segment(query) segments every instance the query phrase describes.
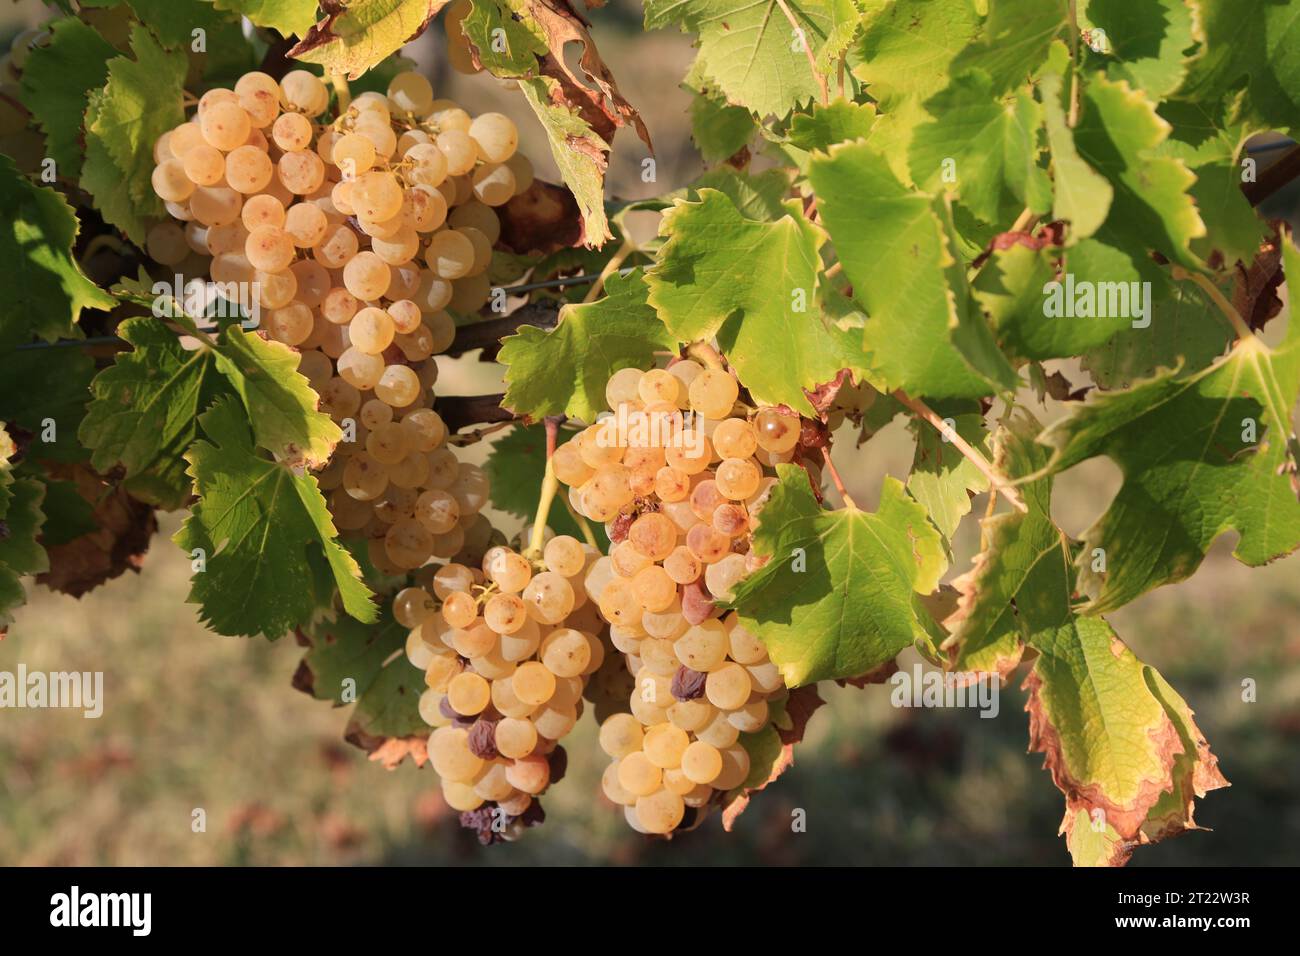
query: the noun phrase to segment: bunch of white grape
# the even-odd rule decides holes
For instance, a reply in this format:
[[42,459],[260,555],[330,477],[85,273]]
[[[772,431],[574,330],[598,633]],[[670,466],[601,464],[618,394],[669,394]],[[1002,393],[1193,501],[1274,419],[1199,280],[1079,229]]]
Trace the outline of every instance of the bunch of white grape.
[[591,426],[554,452],[553,467],[577,512],[607,524],[613,547],[594,563],[585,581],[634,680],[628,710],[603,721],[599,743],[613,760],[602,778],[604,794],[624,807],[629,824],[643,833],[666,834],[697,821],[719,794],[741,785],[749,773],[749,756],[738,735],[760,730],[770,721],[769,704],[787,693],[781,675],[761,642],[732,615],[719,619],[714,600],[730,598],[734,584],[761,563],[748,551],[752,523],[775,480],[764,471],[793,457],[801,435],[801,419],[784,408],[761,408],[750,416],[737,403],[739,388],[729,371],[682,359],[666,369],[621,369],[607,382],[606,399],[614,414]]
[[398,622],[411,629],[407,640],[407,659],[425,672],[427,688],[419,700],[420,715],[435,729],[428,740],[428,753],[449,806],[461,812],[463,821],[482,831],[496,822],[493,832],[511,839],[517,821],[535,811],[534,802],[562,772],[565,756],[558,743],[571,731],[583,710],[583,695],[589,679],[602,667],[607,651],[599,635],[604,628],[587,584],[600,552],[567,535],[548,540],[537,563],[504,546],[490,547],[477,570],[455,562],[439,568],[431,577],[432,594],[419,585],[399,592],[393,605]]
[[168,266],[202,256],[198,269],[261,309],[263,334],[300,352],[299,369],[320,396],[322,409],[344,426],[344,440],[318,478],[340,532],[366,537],[372,563],[385,574],[406,575],[435,558],[483,552],[493,531],[478,514],[488,500],[488,479],[480,468],[459,462],[447,444],[447,427],[432,406],[438,368],[432,357],[450,347],[456,327],[447,309],[475,312],[489,296],[487,272],[501,227],[495,208],[532,185],[532,167],[516,152],[517,130],[507,117],[491,112],[472,118],[453,102],[435,99],[429,80],[412,71],[396,76],[384,94],[365,92],[331,115],[331,94],[323,82],[306,71],[292,71],[279,82],[261,72],[246,73],[233,87],[204,93],[193,116],[157,141],[152,185],[172,217],[148,231],[150,257]]

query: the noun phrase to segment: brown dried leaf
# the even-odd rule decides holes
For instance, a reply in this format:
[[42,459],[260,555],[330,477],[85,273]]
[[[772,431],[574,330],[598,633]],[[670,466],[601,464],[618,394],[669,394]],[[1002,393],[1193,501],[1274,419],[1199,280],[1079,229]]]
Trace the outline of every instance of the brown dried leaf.
[[83,464],[48,463],[47,470],[49,477],[73,482],[77,491],[91,506],[97,529],[66,543],[46,547],[51,569],[37,576],[37,582],[59,592],[78,597],[129,570],[138,573],[151,540],[157,529],[155,509],[129,496],[120,485]]
[[502,226],[498,246],[520,255],[546,255],[579,245],[582,241],[583,225],[578,205],[571,192],[562,187],[536,179],[530,188],[496,209]]

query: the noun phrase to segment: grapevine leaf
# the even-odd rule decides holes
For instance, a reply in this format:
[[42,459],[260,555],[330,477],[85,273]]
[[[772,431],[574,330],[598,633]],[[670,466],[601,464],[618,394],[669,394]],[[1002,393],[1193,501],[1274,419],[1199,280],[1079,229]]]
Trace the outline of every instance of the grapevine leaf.
[[1146,3],[1133,3],[1126,0],[1088,0],[1087,21],[1105,31],[1108,50],[1116,59],[1118,71],[1137,88],[1144,90],[1155,100],[1162,100],[1178,89],[1186,73],[1185,51],[1195,43],[1193,10],[1185,0],[1156,0]]
[[82,183],[105,219],[119,228],[138,246],[144,243],[146,220],[163,214],[163,205],[152,189],[153,147],[159,136],[186,120],[181,98],[189,62],[184,51],[168,51],[161,47],[144,26],[135,24],[131,33],[131,49],[135,59],[119,56],[109,61],[107,85],[91,94],[85,122],[86,141]]
[[824,679],[859,676],[892,659],[905,647],[927,635],[918,596],[934,590],[946,565],[941,538],[928,521],[923,507],[910,498],[899,481],[886,477],[878,512],[869,513],[853,508],[825,512],[817,502],[804,470],[791,464],[778,466],[779,481],[763,509],[753,540],[754,552],[770,561],[736,586],[733,604],[743,624],[761,638],[790,688]]
[[0,639],[4,636],[12,619],[12,612],[27,600],[20,578],[46,570],[49,566],[46,551],[38,541],[45,518],[41,507],[45,491],[42,482],[29,478],[14,479],[6,461],[0,459],[0,524],[4,531],[0,536]]
[[215,0],[216,9],[235,13],[247,18],[258,26],[276,30],[285,36],[304,37],[316,22],[318,0]]
[[814,409],[803,392],[832,379],[849,357],[848,337],[824,325],[814,311],[823,232],[804,218],[795,203],[775,223],[746,219],[727,196],[713,189],[701,189],[695,202],[679,200],[660,222],[660,234],[668,238],[655,265],[647,274],[649,300],[668,330],[681,341],[716,338],[754,398],[766,403],[782,403],[809,415]]
[[775,0],[649,0],[644,4],[646,29],[660,29],[675,23],[699,35],[699,54],[702,72],[724,93],[729,103],[745,107],[758,116],[784,116],[819,96],[820,89],[813,77],[805,48],[812,51],[821,71],[848,46],[860,15],[851,0],[801,0],[787,5],[802,34],[796,34]]
[[374,623],[377,612],[354,559],[340,544],[325,501],[314,478],[257,457],[240,405],[228,398],[220,400],[199,419],[207,440],[196,441],[186,456],[199,499],[174,540],[189,553],[201,548],[207,566],[193,578],[189,601],[201,605],[201,618],[215,632],[230,635],[263,634],[272,640],[309,620],[320,602],[302,583],[313,578],[308,549],[323,550],[346,612],[360,621]]
[[[493,442],[492,450],[483,466],[489,475],[492,505],[498,510],[530,521],[534,518],[539,488],[545,476],[546,458],[546,436],[543,426],[519,426]],[[576,522],[561,502],[557,501],[552,504],[546,525],[556,533],[582,538],[582,534]],[[574,436],[575,432],[560,430],[556,440],[561,444]]]
[[0,353],[0,420],[20,426],[37,437],[27,446],[27,458],[38,460],[76,461],[86,458],[87,452],[77,440],[77,430],[84,415],[91,381],[95,373],[95,361],[84,349],[64,347]]
[[691,107],[692,136],[701,155],[706,162],[720,162],[736,154],[752,140],[758,128],[751,113],[746,109],[728,104],[719,95],[709,91],[697,91]]
[[519,87],[547,133],[552,155],[564,181],[577,201],[583,221],[581,241],[588,246],[599,246],[611,237],[604,207],[604,177],[608,162],[609,142],[595,131],[578,109],[566,102],[560,82],[551,76],[519,80]]
[[[472,0],[471,9],[460,22],[461,31],[470,43],[481,65],[495,76],[523,77],[536,70],[538,57],[548,52],[546,45],[527,22],[512,15],[515,9],[522,9],[522,0]],[[494,42],[499,36],[504,42]]]
[[324,413],[317,411],[320,400],[298,368],[298,351],[231,324],[223,330],[215,350],[216,367],[226,377],[245,405],[257,444],[291,466],[320,467],[327,463],[334,448],[342,436],[341,428]]
[[220,12],[226,9],[220,2],[214,7],[212,0],[81,0],[80,7],[111,8],[124,1],[139,21],[147,26],[163,45],[173,48],[189,48],[194,38],[192,30],[200,29],[206,32],[205,42],[210,50],[216,46],[223,28],[232,22],[232,18]]
[[[61,463],[49,466],[50,488],[65,486],[58,495],[70,495],[81,507],[71,516],[54,512],[53,508],[61,503],[51,494],[47,494],[49,520],[46,525],[44,542],[50,558],[50,569],[37,576],[37,582],[55,591],[77,597],[128,571],[138,572],[158,526],[153,507],[137,500],[127,493],[123,485],[100,474],[83,462],[67,464]],[[61,542],[49,537],[52,523],[62,538],[70,531],[69,517],[82,526],[82,533]]]
[[1244,87],[1244,95],[1234,112],[1256,129],[1295,129],[1300,111],[1300,62],[1294,54],[1300,42],[1300,0],[1276,0],[1246,12],[1233,0],[1198,0],[1199,24],[1204,39],[1189,68],[1189,74],[1178,95],[1189,100],[1212,102]]
[[1062,84],[1060,75],[1048,72],[1040,80],[1045,123],[1054,171],[1054,189],[1053,218],[1070,222],[1072,239],[1082,239],[1094,234],[1106,220],[1114,197],[1114,190],[1110,183],[1080,157],[1073,130],[1068,126],[1065,111],[1061,104]]
[[[1069,596],[1073,585],[1070,544],[1050,519],[1051,479],[1043,478],[1020,486],[1028,512],[1004,512],[981,520],[981,548],[970,571],[952,582],[960,595],[957,610],[944,622],[952,634],[944,642],[953,670],[1007,675],[1020,663],[1026,639],[1043,627],[1061,625],[1070,618]],[[1048,452],[1033,441],[1039,425],[1026,413],[1012,418],[995,436],[994,467],[1014,480],[1028,475],[1047,464]]]
[[[439,11],[446,5],[447,0],[353,0],[346,5],[333,3],[326,5],[326,17],[301,35],[301,41],[287,53],[292,58],[321,65],[327,74],[347,74],[349,79],[355,79],[411,41],[419,37]],[[297,15],[296,11],[279,11],[278,16]]]
[[612,373],[626,367],[648,368],[653,364],[655,351],[676,348],[678,342],[659,321],[654,310],[647,303],[647,286],[639,269],[625,277],[613,273],[606,282],[605,295],[595,302],[564,306],[557,327],[545,332],[532,326],[521,326],[517,334],[504,339],[498,360],[507,367],[504,406],[518,414],[536,420],[546,416],[563,414],[589,422],[606,409],[605,386]]
[[932,190],[941,187],[949,162],[955,163],[956,181],[961,203],[978,218],[991,223],[1010,221],[1025,207],[1039,214],[1051,207],[1051,184],[1045,171],[1038,166],[1038,131],[1042,123],[1041,106],[1023,89],[1005,103],[993,98],[990,77],[978,70],[956,77],[950,86],[927,101],[925,106],[937,119],[914,130],[910,154],[911,179],[922,189]]
[[973,68],[982,70],[990,77],[994,92],[1003,92],[1025,81],[1046,61],[1053,41],[1069,24],[1069,8],[1066,0],[988,0],[989,14],[981,28],[980,37],[952,61],[951,68],[954,74]]
[[[913,424],[916,434],[916,450],[906,485],[908,491],[926,510],[932,522],[945,538],[950,539],[962,519],[971,509],[971,496],[988,490],[988,480],[976,466],[930,425],[917,422]],[[953,409],[940,404],[935,410],[943,417],[952,420],[955,431],[972,446],[984,453],[986,433],[982,414],[968,402],[954,403]]]
[[186,352],[176,334],[152,317],[125,320],[116,331],[134,350],[118,354],[115,364],[101,372],[92,385],[94,396],[80,429],[81,441],[93,451],[91,464],[103,473],[120,463],[126,472],[126,487],[139,499],[169,510],[181,506],[192,493],[183,456],[198,435],[198,417],[219,395],[232,393],[216,369],[216,353],[203,347]]
[[1038,426],[1027,414],[1011,420],[997,438],[997,467],[1011,478],[1032,479],[1021,485],[1028,511],[998,514],[982,521],[982,548],[971,571],[954,582],[961,595],[957,611],[946,622],[953,632],[945,642],[953,671],[1010,674],[1028,646],[1034,651],[1034,665],[1024,681],[1030,698],[1030,750],[1045,753],[1047,767],[1067,800],[1062,830],[1076,865],[1120,865],[1134,847],[1191,828],[1192,798],[1225,784],[1186,704],[1125,646],[1103,618],[1078,616],[1072,608],[1075,576],[1071,544],[1050,519],[1051,478],[1031,476],[1045,463],[1047,451],[1033,442]]
[[72,480],[46,479],[46,493],[42,508],[46,514],[46,521],[42,529],[41,540],[47,550],[70,542],[95,531],[98,527],[91,504],[79,494],[77,486]]
[[1197,287],[1183,283],[1174,285],[1168,298],[1155,301],[1150,328],[1123,327],[1103,344],[1084,352],[1082,364],[1096,384],[1103,389],[1128,388],[1136,381],[1150,377],[1160,368],[1179,368],[1183,375],[1200,371],[1222,355],[1233,338],[1232,327],[1218,308],[1212,304]]
[[811,113],[796,113],[792,119],[789,136],[792,143],[805,151],[821,150],[825,151],[837,143],[868,137],[877,118],[875,106],[853,103],[843,99],[836,99],[827,106],[815,106]]
[[785,197],[790,190],[790,178],[787,170],[776,168],[754,175],[739,171],[729,166],[720,166],[706,172],[684,190],[669,194],[669,204],[680,197],[699,202],[701,189],[715,189],[725,194],[745,218],[769,222],[780,219],[786,215]]
[[[1162,272],[1147,262],[1136,262],[1127,254],[1097,239],[1086,239],[1066,249],[1048,246],[1037,250],[1019,244],[995,251],[974,281],[974,295],[991,322],[1000,345],[1013,356],[1035,360],[1073,356],[1099,346],[1125,329],[1136,328],[1146,333],[1154,306],[1146,300],[1145,289],[1152,289],[1151,298],[1164,298],[1168,284]],[[1056,283],[1057,294],[1048,294],[1048,283]],[[1137,317],[1145,308],[1147,317]]]
[[941,200],[907,189],[891,172],[886,161],[869,142],[837,145],[812,160],[810,175],[822,215],[853,288],[854,297],[868,313],[864,336],[867,364],[889,388],[937,398],[978,396],[1015,385],[1016,376],[977,313],[972,308],[963,265],[953,253],[950,216]]
[[363,624],[345,617],[315,622],[298,632],[309,645],[292,682],[296,688],[339,707],[355,700],[356,705],[345,731],[345,739],[372,754],[391,741],[415,737],[427,738],[429,729],[418,713],[418,699],[424,688],[423,674],[410,663],[403,652],[407,632],[385,607],[376,623]]
[[7,157],[0,154],[0,255],[7,273],[7,290],[0,308],[0,349],[28,342],[35,336],[51,342],[63,337],[81,336],[76,324],[83,308],[112,308],[113,298],[93,284],[81,271],[71,252],[79,226],[72,209],[57,191],[30,183]]
[[108,61],[119,52],[95,30],[76,18],[64,18],[53,23],[49,42],[34,48],[23,70],[23,102],[46,134],[46,152],[64,178],[76,179],[82,164],[81,130],[91,90],[102,87],[108,75]]
[[861,38],[857,44],[858,62],[853,69],[853,74],[867,85],[868,91],[887,113],[893,113],[906,98],[916,102],[929,98],[949,84],[954,59],[980,35],[980,22],[971,0],[891,0],[873,5],[866,15]]
[[1191,241],[1205,235],[1205,226],[1188,191],[1196,178],[1180,159],[1156,153],[1169,134],[1169,125],[1157,114],[1151,101],[1125,82],[1114,82],[1095,76],[1084,90],[1081,116],[1073,137],[1080,156],[1109,181],[1115,193],[1106,222],[1109,229],[1134,239],[1191,269],[1201,265],[1191,250]]
[[[1102,547],[1107,560],[1100,593],[1088,610],[1095,614],[1121,605],[1152,588],[1189,577],[1200,564],[1210,544],[1222,533],[1234,528],[1241,535],[1233,555],[1247,565],[1260,565],[1300,546],[1300,503],[1288,477],[1294,465],[1291,410],[1300,391],[1300,324],[1293,310],[1284,341],[1271,350],[1255,337],[1237,343],[1227,356],[1191,376],[1168,370],[1127,390],[1102,393],[1045,431],[1040,440],[1054,449],[1045,472],[1054,474],[1097,454],[1109,456],[1125,474],[1124,484],[1103,516],[1085,534],[1085,554]],[[1285,253],[1287,275],[1300,275],[1300,256],[1288,242]]]

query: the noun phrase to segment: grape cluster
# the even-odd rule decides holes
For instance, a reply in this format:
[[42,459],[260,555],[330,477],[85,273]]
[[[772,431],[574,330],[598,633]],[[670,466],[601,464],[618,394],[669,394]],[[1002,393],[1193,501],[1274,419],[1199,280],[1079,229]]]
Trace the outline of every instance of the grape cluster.
[[537,564],[503,545],[489,548],[479,570],[459,563],[446,564],[431,576],[432,595],[422,586],[399,591],[394,607],[398,621],[411,629],[406,656],[425,672],[427,688],[419,700],[419,713],[434,729],[427,744],[430,761],[439,775],[446,802],[479,830],[483,812],[500,809],[498,832],[507,839],[536,812],[535,800],[563,771],[565,756],[559,744],[581,716],[586,685],[606,659],[606,648],[599,635],[604,628],[587,583],[600,552],[570,536],[556,536],[547,541]]
[[759,731],[769,722],[769,704],[787,693],[780,674],[761,643],[732,614],[720,619],[714,600],[730,598],[734,584],[761,563],[748,549],[751,526],[775,480],[765,471],[793,458],[801,433],[800,418],[783,408],[761,408],[750,417],[738,410],[739,387],[729,371],[686,359],[660,370],[621,369],[607,383],[606,399],[613,412],[555,451],[552,465],[577,512],[605,523],[613,544],[609,555],[595,560],[585,581],[634,680],[627,711],[609,716],[601,725],[600,744],[612,760],[601,782],[605,795],[624,808],[629,823],[640,832],[665,834],[699,820],[718,794],[739,786],[749,773],[749,754],[739,742],[739,733]]
[[345,439],[318,478],[340,531],[366,537],[371,561],[384,574],[405,575],[433,558],[483,552],[493,531],[479,514],[489,498],[486,474],[476,466],[459,462],[447,444],[447,427],[432,406],[437,367],[432,357],[450,347],[456,327],[447,309],[475,311],[489,295],[487,272],[501,227],[495,208],[532,185],[532,167],[516,152],[517,132],[510,119],[492,112],[473,118],[451,101],[435,99],[430,83],[416,72],[398,74],[385,94],[363,93],[330,119],[330,91],[314,74],[294,70],[278,82],[262,72],[247,73],[231,88],[205,92],[193,117],[157,140],[152,184],[172,217],[148,231],[149,255],[168,266],[197,255],[213,280],[256,296],[266,336],[300,351],[299,369],[320,396],[322,410],[345,426]]

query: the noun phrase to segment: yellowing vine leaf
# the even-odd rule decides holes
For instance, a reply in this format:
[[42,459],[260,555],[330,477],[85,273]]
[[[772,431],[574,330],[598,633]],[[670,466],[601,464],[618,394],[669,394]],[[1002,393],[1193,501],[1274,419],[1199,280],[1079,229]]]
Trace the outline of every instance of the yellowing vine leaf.
[[998,514],[982,521],[982,549],[969,573],[954,582],[961,594],[957,610],[945,621],[952,633],[944,643],[953,671],[1008,676],[1028,653],[1034,662],[1023,683],[1029,693],[1030,749],[1045,755],[1045,766],[1067,799],[1062,829],[1076,865],[1123,865],[1134,847],[1192,828],[1192,798],[1226,784],[1187,706],[1154,670],[1137,659],[1103,618],[1080,616],[1073,607],[1075,586],[1074,545],[1049,518],[1051,479],[1037,476],[1047,453],[1033,441],[1038,425],[1027,414],[1013,418],[997,437],[997,466],[1010,476],[1029,480],[1021,488],[1029,511]]
[[346,74],[349,79],[355,79],[420,35],[449,0],[323,0],[320,5],[325,17],[310,28],[288,55],[293,58],[323,66],[327,74]]

